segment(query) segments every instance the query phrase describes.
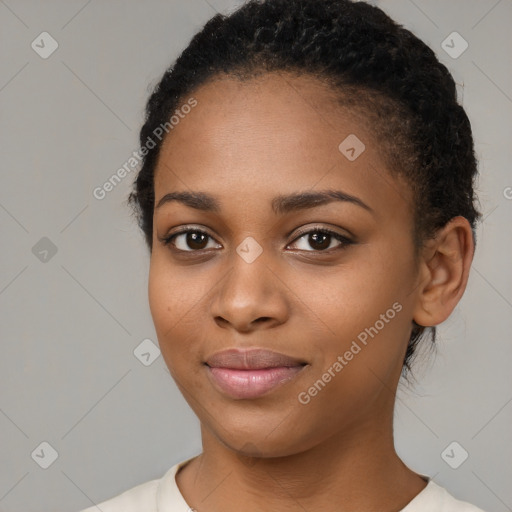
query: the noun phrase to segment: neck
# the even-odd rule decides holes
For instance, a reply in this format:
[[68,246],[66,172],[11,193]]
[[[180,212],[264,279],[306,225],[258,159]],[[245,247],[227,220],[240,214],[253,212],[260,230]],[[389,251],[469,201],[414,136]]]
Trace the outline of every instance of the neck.
[[338,433],[311,449],[284,457],[264,458],[252,458],[239,455],[219,441],[210,431],[202,426],[203,453],[190,462],[177,476],[177,483],[188,504],[199,512],[229,512],[242,509],[248,512],[267,510],[293,511],[318,510],[337,512],[359,510],[380,512],[401,510],[426,486],[425,480],[406,467],[395,452],[392,433],[392,417],[389,421],[357,426],[350,432],[345,431]]

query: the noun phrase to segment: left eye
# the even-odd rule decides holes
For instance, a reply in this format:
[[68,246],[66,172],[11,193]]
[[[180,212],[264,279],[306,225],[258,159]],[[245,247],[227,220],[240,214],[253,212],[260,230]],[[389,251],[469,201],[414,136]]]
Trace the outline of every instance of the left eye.
[[[295,240],[305,242],[304,245],[308,245],[313,248],[313,251],[299,247],[299,250],[304,250],[309,252],[318,252],[328,250],[334,247],[341,248],[352,243],[349,239],[342,235],[333,231],[324,229],[315,229],[302,234]],[[336,241],[338,242],[338,246],[333,246],[332,243]]]

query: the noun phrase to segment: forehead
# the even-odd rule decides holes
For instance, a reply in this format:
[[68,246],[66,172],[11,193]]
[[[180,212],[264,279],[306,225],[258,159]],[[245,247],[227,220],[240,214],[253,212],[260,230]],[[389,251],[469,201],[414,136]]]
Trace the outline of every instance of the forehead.
[[[283,148],[288,151],[281,157],[290,160],[308,155],[328,157],[334,155],[338,145],[333,145],[339,137],[339,126],[333,125],[328,112],[335,106],[335,98],[332,90],[314,78],[306,76],[300,77],[278,72],[258,76],[243,82],[231,77],[220,77],[203,85],[192,93],[198,105],[166,136],[160,156],[185,155],[192,158],[213,160],[217,155],[228,161],[244,159],[248,162],[257,158],[260,164],[276,158]],[[348,118],[344,127],[349,128]]]
[[391,177],[386,167],[379,143],[365,127],[367,119],[362,118],[360,113],[338,104],[334,89],[310,76],[296,76],[285,73],[270,73],[243,82],[231,77],[224,77],[205,84],[191,93],[198,104],[172,129],[162,145],[155,173],[155,200],[171,190],[197,190],[206,191],[227,201],[239,200],[242,204],[249,200],[316,188],[337,188],[383,207],[391,201],[396,209],[401,199],[404,203],[410,198],[408,189]]

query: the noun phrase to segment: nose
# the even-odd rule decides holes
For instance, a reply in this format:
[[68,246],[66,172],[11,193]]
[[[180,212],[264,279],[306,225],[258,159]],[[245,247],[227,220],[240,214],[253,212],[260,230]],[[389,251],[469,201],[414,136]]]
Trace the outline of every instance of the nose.
[[256,260],[249,263],[235,253],[232,265],[221,282],[211,302],[211,313],[217,325],[223,328],[232,328],[240,332],[249,332],[256,329],[276,327],[286,322],[289,315],[289,299],[287,295],[288,289],[280,276],[276,265],[270,265],[267,259],[262,254]]

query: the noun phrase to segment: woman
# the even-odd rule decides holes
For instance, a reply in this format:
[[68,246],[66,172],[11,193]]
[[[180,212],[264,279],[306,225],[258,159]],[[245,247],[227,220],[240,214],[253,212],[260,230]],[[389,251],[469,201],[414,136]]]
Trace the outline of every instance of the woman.
[[144,161],[130,196],[150,251],[149,303],[163,357],[180,390],[201,422],[203,453],[172,467],[161,479],[144,483],[97,506],[103,511],[284,511],[475,512],[480,509],[452,497],[445,489],[407,467],[396,453],[393,440],[393,412],[398,380],[410,367],[417,343],[450,315],[465,291],[475,246],[475,225],[479,218],[472,187],[477,171],[470,122],[457,100],[454,80],[429,47],[374,6],[347,0],[272,0],[248,2],[229,16],[216,15],[201,30],[157,85],[147,104],[147,116],[139,137]]

